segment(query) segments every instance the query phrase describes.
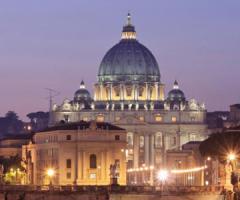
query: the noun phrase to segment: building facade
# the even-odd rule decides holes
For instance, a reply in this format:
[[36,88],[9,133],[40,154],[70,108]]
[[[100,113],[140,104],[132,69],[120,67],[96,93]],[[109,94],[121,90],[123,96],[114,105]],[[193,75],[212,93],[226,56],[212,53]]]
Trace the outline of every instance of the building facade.
[[173,88],[165,98],[164,85],[161,81],[160,70],[156,59],[149,49],[148,49],[137,40],[135,28],[132,24],[130,13],[127,17],[127,22],[123,29],[120,42],[113,46],[104,56],[99,68],[98,76],[98,80],[94,87],[94,93],[92,98],[82,80],[79,90],[76,91],[72,100],[66,100],[60,105],[51,105],[49,126],[53,126],[57,124],[73,122],[95,120],[99,122],[107,122],[123,128],[127,130],[128,154],[128,168],[137,168],[143,165],[148,167],[153,166],[158,168],[166,165],[166,150],[181,150],[182,145],[190,141],[200,141],[206,138],[207,131],[206,120],[206,112],[204,104],[198,102],[194,99],[187,99],[183,91],[181,90],[177,81],[174,82]]
[[[55,185],[109,185],[112,177],[117,177],[120,185],[126,185],[126,131],[119,127],[102,122],[82,122],[76,123],[66,124],[49,128],[44,131],[35,133],[33,137],[33,141],[27,145],[24,145],[22,149],[23,159],[26,164],[27,177],[26,184],[44,185],[48,185],[50,182]],[[55,174],[51,177],[48,176],[47,172],[50,168]]]

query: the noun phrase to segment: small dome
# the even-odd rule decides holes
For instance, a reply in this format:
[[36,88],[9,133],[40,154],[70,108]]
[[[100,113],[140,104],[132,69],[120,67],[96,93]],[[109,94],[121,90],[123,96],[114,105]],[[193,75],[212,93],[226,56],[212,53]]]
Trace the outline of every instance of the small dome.
[[136,40],[136,34],[134,26],[131,23],[131,17],[128,13],[128,19],[127,23],[123,28],[121,39],[119,43],[114,46],[107,52],[102,61],[99,68],[98,77],[99,82],[109,82],[130,81],[136,82],[134,81],[143,82],[160,82],[160,73],[157,61],[153,55],[150,50]]
[[173,87],[173,88],[168,94],[167,100],[170,101],[185,101],[186,99],[183,91],[179,89],[179,86],[177,81],[175,80]]
[[79,102],[91,100],[91,96],[89,92],[85,87],[85,85],[83,81],[82,81],[80,85],[80,89],[77,90],[74,95],[74,100],[75,102]]

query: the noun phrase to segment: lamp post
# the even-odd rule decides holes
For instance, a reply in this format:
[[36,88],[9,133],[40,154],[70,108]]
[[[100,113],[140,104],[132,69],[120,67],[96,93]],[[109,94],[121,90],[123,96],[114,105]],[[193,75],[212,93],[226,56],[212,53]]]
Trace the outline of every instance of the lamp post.
[[235,162],[237,158],[236,154],[232,152],[228,154],[227,157],[227,161],[228,163],[231,167],[232,172],[231,173],[231,183],[233,186],[233,191],[235,191],[236,187],[237,189],[238,181],[238,176],[235,172],[236,168],[236,162]]
[[55,174],[55,170],[51,168],[47,169],[47,176],[48,176],[50,181],[49,184],[51,187],[52,185],[52,179]]
[[96,172],[96,187],[98,184],[98,177],[99,177],[98,173],[101,168],[101,166],[98,166]]
[[163,193],[164,182],[165,183],[168,177],[168,171],[166,170],[160,170],[160,172],[159,170],[157,174],[157,178],[161,183],[161,189]]

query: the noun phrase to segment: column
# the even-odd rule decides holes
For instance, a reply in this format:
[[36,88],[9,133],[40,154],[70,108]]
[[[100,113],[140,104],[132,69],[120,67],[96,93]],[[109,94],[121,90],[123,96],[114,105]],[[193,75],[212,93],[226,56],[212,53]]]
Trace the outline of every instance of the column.
[[76,144],[75,157],[75,179],[74,180],[75,184],[77,184],[78,176],[78,146],[76,141]]
[[150,137],[150,166],[154,166],[155,162],[155,154],[154,139],[154,134],[151,134]]
[[124,85],[120,84],[120,100],[123,100],[123,86]]
[[86,158],[85,153],[84,151],[82,154],[83,155],[82,158],[82,170],[83,178],[82,176],[83,180],[84,181],[86,177],[86,172],[85,174],[86,170],[86,163],[85,165],[86,161],[85,158],[86,160],[85,156]]
[[112,101],[112,100],[113,94],[112,96],[113,92],[112,84],[110,84],[110,101]]
[[136,99],[138,102],[139,92],[139,85],[137,85],[136,88]]
[[104,159],[104,153],[106,152],[102,151],[101,154],[101,161],[100,168],[101,166],[100,171],[100,176],[99,177],[100,181],[103,181],[104,179],[104,170],[105,166]]
[[103,86],[104,85],[100,84],[100,99],[102,102],[103,98]]
[[162,161],[161,166],[164,167],[166,166],[166,144],[167,146],[166,141],[167,143],[166,137],[164,132],[162,135],[162,151],[161,149]]
[[134,168],[138,168],[139,166],[139,137],[136,132],[135,134],[134,132],[134,136],[133,151],[134,151],[133,154],[133,162]]
[[148,100],[148,84],[146,82],[146,88],[145,86],[146,90],[146,100]]
[[123,100],[127,99],[126,98],[126,88],[124,84],[123,86]]
[[149,166],[149,135],[145,135],[144,138],[144,153],[145,165],[148,166]]
[[133,88],[133,98],[135,102],[136,99],[136,85],[134,83]]
[[156,100],[159,100],[159,93],[158,90],[159,92],[158,83],[155,84],[156,94]]
[[84,163],[83,158],[83,152],[82,149],[79,153],[79,159],[80,163],[79,161],[80,165],[79,163],[80,169],[78,175],[79,175],[78,179],[82,180],[83,178],[83,161]]

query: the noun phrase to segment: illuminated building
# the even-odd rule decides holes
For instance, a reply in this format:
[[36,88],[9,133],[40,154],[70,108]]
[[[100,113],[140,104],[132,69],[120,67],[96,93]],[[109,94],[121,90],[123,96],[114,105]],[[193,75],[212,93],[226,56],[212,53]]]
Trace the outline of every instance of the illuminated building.
[[127,130],[128,154],[128,168],[137,168],[143,165],[147,166],[162,167],[166,161],[166,150],[181,150],[182,145],[190,141],[200,141],[206,138],[207,131],[205,106],[193,99],[187,99],[183,91],[181,90],[177,81],[174,82],[173,88],[165,98],[164,85],[161,81],[160,70],[156,59],[149,49],[148,49],[137,40],[135,28],[132,24],[130,15],[128,13],[127,22],[123,29],[120,41],[109,50],[103,58],[99,68],[97,82],[94,86],[94,94],[92,98],[82,81],[79,89],[75,94],[73,100],[66,100],[60,105],[55,104],[51,106],[49,126],[53,126],[57,124],[73,122],[94,120],[114,124]]
[[22,151],[22,145],[24,145],[28,144],[31,139],[32,135],[33,134],[27,133],[29,134],[21,134],[13,135],[9,135],[6,137],[1,139],[0,142],[0,156],[3,157],[8,158],[12,156],[19,156],[21,159]]
[[80,121],[82,122],[61,125],[49,128],[41,132],[37,132],[33,137],[32,142],[22,147],[23,159],[26,163],[27,179],[27,184],[46,185],[50,184],[57,185],[110,185],[110,166],[115,165],[119,185],[125,185],[126,183],[126,131],[123,129],[113,125],[103,122],[88,122]]

